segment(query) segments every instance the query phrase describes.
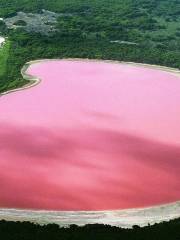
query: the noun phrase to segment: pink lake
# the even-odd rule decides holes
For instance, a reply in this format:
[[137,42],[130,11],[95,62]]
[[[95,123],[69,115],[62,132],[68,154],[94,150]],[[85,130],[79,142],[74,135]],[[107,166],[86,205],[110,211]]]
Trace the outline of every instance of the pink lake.
[[62,210],[104,210],[142,207],[173,202],[180,199],[180,79],[177,75],[156,69],[133,65],[102,62],[61,60],[35,63],[28,68],[28,73],[41,79],[40,83],[34,87],[8,94],[0,97],[0,207],[35,209]]

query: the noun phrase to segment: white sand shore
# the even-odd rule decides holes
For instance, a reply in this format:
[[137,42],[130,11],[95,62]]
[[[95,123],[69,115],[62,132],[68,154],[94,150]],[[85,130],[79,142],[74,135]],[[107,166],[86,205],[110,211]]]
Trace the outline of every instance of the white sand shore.
[[24,85],[24,86],[10,90],[6,91],[2,93],[0,93],[0,96],[6,95],[10,93],[20,91],[31,88],[32,87],[40,83],[41,80],[38,78],[27,74],[26,72],[28,68],[30,65],[31,64],[27,63],[22,67],[21,72],[21,74],[25,80],[29,81],[29,83]]
[[103,224],[108,224],[113,226],[117,226],[125,228],[130,228],[134,225],[145,226],[149,224],[160,223],[158,222],[167,221],[180,217],[180,201],[174,203],[163,205],[146,208],[140,208],[123,210],[101,211],[41,211],[29,210],[7,209],[0,209],[0,220],[5,219],[3,220],[18,221],[29,221],[35,223],[42,224],[55,223],[61,226],[67,226],[71,224],[75,224],[81,226],[87,224],[92,224],[96,223]]
[[[176,202],[174,203],[146,208],[129,209],[125,210],[101,211],[33,211],[29,210],[7,209],[0,209],[0,219],[10,220],[15,221],[29,221],[42,224],[52,223],[56,223],[62,226],[66,226],[72,224],[82,225],[96,223],[100,223],[129,228],[136,224],[142,226],[144,226],[148,224],[152,224],[180,217],[180,202]],[[26,72],[28,68],[31,64],[40,63],[46,61],[58,61],[63,60],[74,61],[94,61],[99,62],[104,60],[75,59],[74,59],[46,59],[40,60],[31,61],[25,64],[21,71],[23,77],[30,82],[24,86],[20,88],[4,92],[0,95],[10,94],[9,93],[26,89],[34,86],[40,82],[41,80],[36,77],[28,75]],[[139,63],[114,61],[110,60],[106,60],[105,62],[109,62],[117,64],[126,64],[134,66],[153,68],[160,70],[169,72],[170,74],[174,74],[180,77],[180,70],[162,66],[152,65]]]

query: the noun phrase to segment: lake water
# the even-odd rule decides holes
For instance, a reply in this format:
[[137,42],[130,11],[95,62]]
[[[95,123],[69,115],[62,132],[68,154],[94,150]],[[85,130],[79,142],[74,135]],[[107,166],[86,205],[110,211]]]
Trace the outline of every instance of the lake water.
[[0,97],[0,207],[39,209],[74,210],[95,210],[118,209],[141,207],[172,202],[180,199],[180,78],[168,72],[144,67],[113,63],[102,62],[61,60],[35,63],[28,68],[27,73],[38,77],[42,80],[37,86]]

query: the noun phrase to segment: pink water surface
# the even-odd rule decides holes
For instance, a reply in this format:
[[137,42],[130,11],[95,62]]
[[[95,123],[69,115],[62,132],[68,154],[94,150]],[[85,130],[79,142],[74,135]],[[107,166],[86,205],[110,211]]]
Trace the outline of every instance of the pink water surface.
[[19,91],[0,97],[0,207],[42,209],[73,210],[94,210],[117,209],[148,206],[156,204],[167,203],[180,200],[180,78],[168,72],[142,67],[102,62],[60,60],[62,61],[48,61],[34,64],[29,67],[28,73],[39,77],[42,81],[37,85],[24,91]]

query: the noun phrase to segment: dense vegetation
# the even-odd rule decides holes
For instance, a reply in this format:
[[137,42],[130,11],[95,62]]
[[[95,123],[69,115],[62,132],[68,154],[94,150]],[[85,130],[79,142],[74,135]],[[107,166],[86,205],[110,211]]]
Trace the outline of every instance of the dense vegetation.
[[4,75],[6,72],[7,61],[9,54],[10,43],[8,40],[3,47],[4,48],[0,49],[0,76],[4,76]]
[[12,222],[0,221],[0,238],[4,240],[39,240],[43,239],[60,240],[86,240],[120,240],[158,240],[180,240],[180,219],[175,220],[141,228],[135,225],[132,229],[124,229],[116,227],[112,227],[107,225],[100,225],[96,224],[92,225],[87,225],[83,227],[79,227],[75,225],[72,225],[68,228],[59,228],[59,226],[55,224],[51,224],[43,226],[38,225],[27,222],[19,223]]
[[[45,36],[33,33],[28,33],[21,29],[13,30],[7,30],[1,22],[0,27],[1,35],[5,35],[9,37],[10,45],[6,67],[3,76],[0,74],[0,92],[22,85],[26,82],[21,78],[20,69],[28,60],[44,58],[67,58],[71,57],[86,58],[111,59],[157,64],[180,68],[180,0],[114,0],[110,1],[106,0],[52,0],[0,0],[0,17],[8,17],[13,16],[19,11],[39,13],[43,9],[61,13],[71,13],[68,15],[63,15],[58,18],[57,31],[54,36]],[[127,44],[131,42],[136,44]]]

